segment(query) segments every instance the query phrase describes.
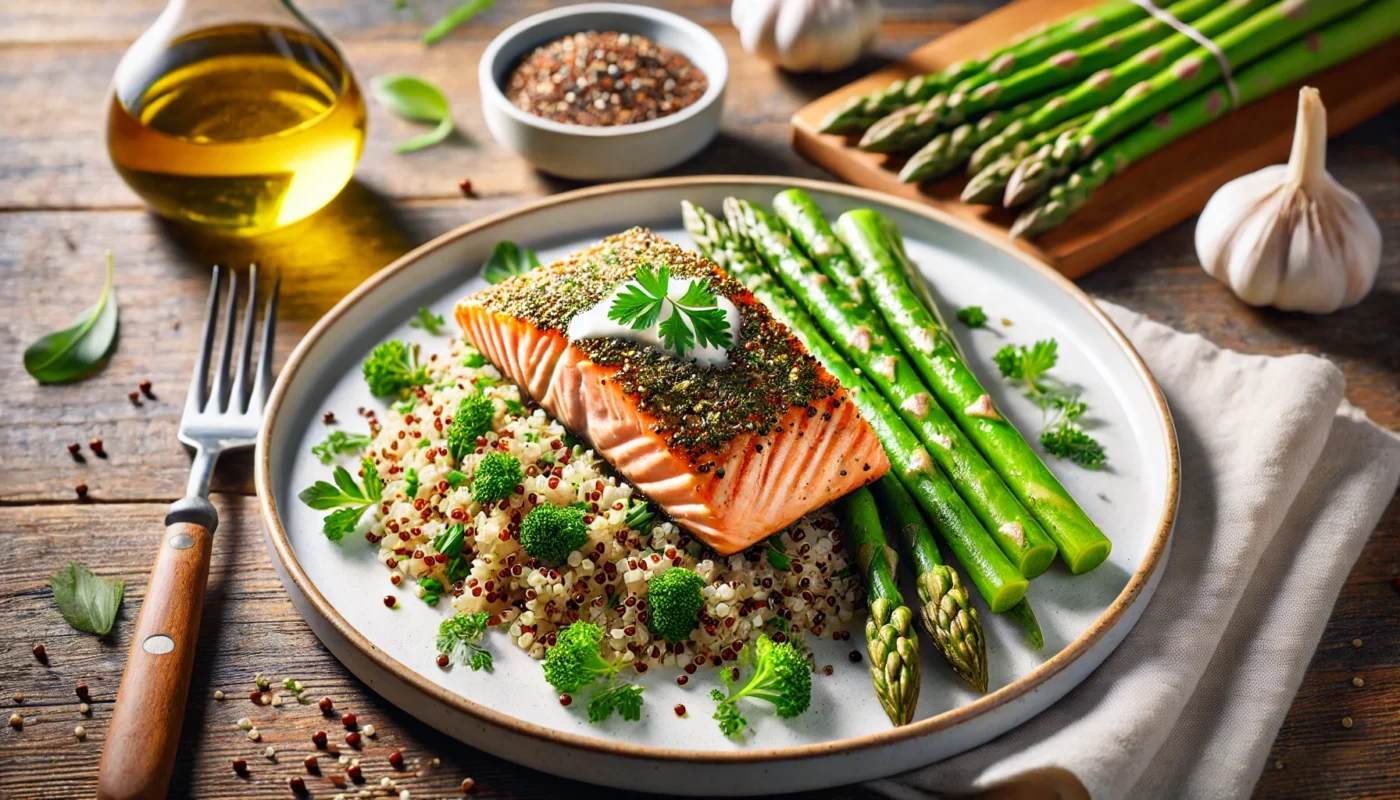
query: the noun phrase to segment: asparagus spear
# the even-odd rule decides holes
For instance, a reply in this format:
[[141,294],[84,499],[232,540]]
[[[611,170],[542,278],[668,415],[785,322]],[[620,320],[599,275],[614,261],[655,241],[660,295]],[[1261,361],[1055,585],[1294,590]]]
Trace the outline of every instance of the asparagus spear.
[[912,613],[904,603],[894,577],[897,572],[897,556],[887,543],[870,489],[861,488],[837,501],[836,511],[843,530],[850,538],[867,581],[869,616],[865,629],[872,678],[878,699],[895,726],[907,724],[913,720],[921,683],[921,670]]
[[774,211],[787,227],[796,241],[821,272],[845,288],[849,302],[860,305],[866,302],[863,281],[856,266],[833,232],[816,203],[804,192],[795,189],[778,193],[773,202]]
[[901,182],[911,183],[940,178],[949,173],[965,160],[981,144],[1011,125],[1033,113],[1039,106],[1034,102],[1026,102],[1007,110],[990,112],[984,115],[975,123],[965,123],[950,132],[937,135],[910,157],[899,174]]
[[911,269],[897,230],[877,212],[862,209],[845,213],[837,220],[836,233],[860,268],[872,298],[917,370],[921,373],[940,402],[1022,502],[1042,524],[1073,574],[1081,574],[1099,565],[1109,555],[1111,544],[1024,440],[1015,427],[996,412],[987,393],[953,347],[948,330],[940,328],[909,283]]
[[[962,501],[941,470],[920,471],[916,454],[923,448],[918,438],[867,380],[854,370],[825,337],[817,324],[762,264],[756,253],[721,221],[689,203],[682,202],[684,224],[699,248],[743,283],[763,304],[801,340],[811,354],[827,368],[848,393],[880,440],[893,467],[928,517],[943,521],[960,519]],[[1024,595],[1026,580],[1010,574],[1003,581],[983,579],[978,571],[972,579],[991,609],[1010,609]],[[997,550],[989,543],[980,548],[971,539],[944,537],[955,554],[970,569],[992,570],[990,563],[979,554],[982,549]]]
[[1081,125],[1089,120],[1089,114],[1062,123],[1058,126],[1019,143],[1008,153],[972,177],[964,188],[960,199],[965,203],[992,204],[1000,200],[1011,174],[1023,158],[1042,147],[1050,145],[1056,138],[1067,133],[1071,135]]
[[728,197],[723,206],[731,229],[749,241],[765,264],[815,319],[839,351],[875,385],[924,444],[913,452],[915,473],[942,468],[957,490],[935,517],[944,536],[969,540],[968,549],[984,549],[985,568],[963,561],[995,612],[1009,608],[993,600],[1021,577],[1037,576],[1047,568],[1057,552],[1050,538],[938,403],[934,401],[914,370],[901,357],[895,340],[869,304],[855,304],[830,278],[817,270],[792,240],[782,222],[756,204]]
[[1033,649],[1038,650],[1044,648],[1044,637],[1038,621],[1027,598],[1023,600],[1007,612],[1005,616],[1017,624],[1026,634]]
[[1080,26],[1095,26],[1095,9],[1074,13],[1049,26],[1039,27],[1026,31],[1007,45],[981,58],[959,61],[935,75],[919,75],[903,80],[896,80],[884,89],[851,98],[830,113],[821,125],[821,132],[842,135],[859,134],[880,118],[904,106],[925,101],[937,93],[979,72],[990,63],[1001,63],[1004,69],[1013,67],[1018,62],[1028,64],[1044,58],[1066,45],[1065,40],[1077,34]]
[[[1038,203],[1021,214],[1012,228],[1012,236],[1034,236],[1056,227],[1087,204],[1094,191],[1123,169],[1211,122],[1231,110],[1225,83],[1219,82],[1211,88],[1177,106],[1101,151],[1091,162],[1075,171],[1067,180],[1051,189]],[[1251,103],[1283,87],[1363,53],[1400,34],[1400,0],[1377,0],[1364,8],[1274,52],[1235,74],[1241,105]]]
[[[954,672],[980,692],[987,692],[988,679],[984,636],[977,610],[973,607],[956,571],[944,565],[930,527],[906,489],[892,473],[888,473],[871,486],[886,529],[896,531],[902,540],[905,553],[913,562],[923,624]],[[1027,602],[1023,599],[1017,608]]]
[[[1198,46],[1194,40],[1184,34],[1175,34],[1119,65],[1096,73],[1072,89],[1050,100],[1028,118],[1014,123],[979,147],[972,155],[969,166],[974,172],[982,170],[999,157],[1007,153],[1016,142],[1044,131],[1068,119],[1102,108],[1122,96],[1129,87],[1156,74],[1164,63],[1170,63]],[[1217,37],[1269,5],[1276,0],[1241,0],[1226,4],[1196,21],[1193,26],[1206,37]]]
[[[1206,48],[1198,46],[1150,79],[1131,88],[1079,131],[1078,136],[1058,143],[1049,154],[1032,156],[1020,164],[1008,183],[1006,197],[1009,204],[1024,202],[1045,190],[1051,183],[1103,147],[1133,128],[1206,88],[1221,77],[1221,65]],[[1254,61],[1292,40],[1366,4],[1369,0],[1330,0],[1324,3],[1302,3],[1295,0],[1282,0],[1213,40],[1232,65],[1241,65]]]
[[[947,121],[973,117],[989,110],[1032,97],[1071,83],[1104,69],[1117,65],[1173,33],[1174,29],[1154,17],[1147,17],[1120,31],[1112,33],[1082,47],[1065,49],[1046,61],[983,85],[971,93],[955,92],[948,97],[943,116]],[[1219,5],[1219,0],[1180,0],[1164,9],[1182,22],[1191,23]]]
[[914,149],[926,142],[943,126],[959,124],[965,117],[948,113],[948,103],[964,103],[966,97],[988,98],[997,94],[1002,81],[1018,70],[1037,65],[1066,48],[1078,47],[1114,33],[1146,17],[1146,12],[1133,2],[1108,2],[1086,12],[1075,24],[1062,29],[1049,41],[1044,40],[1024,45],[1015,52],[991,59],[983,69],[959,82],[951,89],[934,94],[920,104],[898,109],[870,125],[858,146],[870,152],[897,153]]

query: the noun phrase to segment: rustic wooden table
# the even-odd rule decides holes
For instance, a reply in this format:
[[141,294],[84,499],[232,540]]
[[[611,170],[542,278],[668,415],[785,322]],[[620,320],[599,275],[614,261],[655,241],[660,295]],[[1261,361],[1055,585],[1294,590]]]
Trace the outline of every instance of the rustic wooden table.
[[[0,127],[0,444],[0,533],[17,557],[0,563],[0,701],[25,717],[24,729],[0,731],[0,798],[91,797],[105,729],[166,504],[182,494],[189,459],[174,437],[181,401],[192,364],[210,264],[257,261],[280,270],[284,279],[278,343],[279,361],[318,317],[358,282],[411,247],[473,219],[574,185],[543,176],[494,145],[477,110],[475,65],[487,41],[506,24],[549,5],[543,0],[502,3],[431,50],[416,39],[448,0],[420,0],[401,12],[388,0],[306,0],[303,10],[338,38],[360,79],[394,70],[421,73],[449,91],[463,135],[448,145],[406,157],[391,150],[413,127],[371,106],[370,139],[356,179],[329,208],[297,227],[250,242],[212,241],[149,216],[108,164],[103,138],[107,84],[121,55],[159,12],[162,0],[50,0],[0,6],[0,80],[7,103]],[[255,709],[246,698],[254,672],[293,677],[380,730],[363,755],[371,784],[392,773],[385,758],[396,747],[420,765],[395,777],[417,797],[455,796],[464,776],[475,778],[477,796],[558,798],[591,790],[506,763],[446,739],[380,700],[325,651],[288,602],[264,551],[246,456],[221,466],[215,500],[222,516],[185,732],[170,797],[286,797],[285,777],[300,772],[312,729],[328,725],[313,705]],[[1178,226],[1080,282],[1084,289],[1231,348],[1260,353],[1320,352],[1344,367],[1349,397],[1384,427],[1400,429],[1400,220],[1400,109],[1393,109],[1332,143],[1332,172],[1371,204],[1391,245],[1374,294],[1353,310],[1319,319],[1248,309],[1200,271],[1193,253],[1191,223]],[[1400,502],[1393,502],[1341,593],[1334,615],[1259,782],[1263,797],[1400,796],[1400,586]],[[825,178],[788,148],[788,116],[806,101],[989,9],[993,0],[930,4],[911,0],[891,2],[878,53],[844,74],[822,77],[783,76],[742,53],[719,0],[674,0],[667,4],[714,30],[732,56],[728,103],[719,140],[677,172],[775,173]],[[82,384],[40,387],[21,370],[20,352],[36,336],[65,324],[97,295],[102,252],[115,252],[122,325],[120,346],[106,368]],[[127,602],[108,640],[73,632],[56,613],[46,576],[71,559],[128,582]],[[101,437],[108,457],[74,460],[65,446]],[[257,720],[265,741],[254,747],[233,724],[243,715]],[[150,379],[157,398],[134,407],[126,393]],[[87,683],[94,699],[90,716],[80,716],[74,685]],[[232,757],[249,759],[251,779],[233,776]],[[479,197],[465,200],[456,186],[470,177]],[[48,647],[47,665],[29,654],[39,641]],[[260,756],[266,743],[282,751],[275,764]],[[822,797],[865,797],[854,787]],[[85,503],[74,496],[78,482],[90,487]],[[79,723],[90,731],[85,742],[73,737]]]

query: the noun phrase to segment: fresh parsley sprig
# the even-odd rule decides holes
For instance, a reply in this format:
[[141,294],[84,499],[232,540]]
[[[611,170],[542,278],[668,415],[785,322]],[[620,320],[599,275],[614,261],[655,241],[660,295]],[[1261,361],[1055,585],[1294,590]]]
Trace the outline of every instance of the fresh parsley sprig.
[[337,466],[333,474],[334,484],[324,481],[318,481],[310,487],[299,493],[298,498],[315,510],[337,509],[324,519],[323,532],[331,541],[339,541],[345,534],[354,531],[366,509],[381,501],[384,485],[372,459],[366,458],[361,463],[364,474],[362,487],[345,467]]
[[640,720],[643,701],[642,694],[644,687],[632,684],[618,683],[594,694],[588,703],[588,718],[590,723],[600,723],[612,717],[614,711],[618,712],[623,720],[636,721]]
[[666,305],[671,305],[672,313],[660,322],[659,331],[664,347],[682,356],[696,345],[731,348],[733,341],[724,310],[720,309],[715,295],[703,279],[692,280],[679,301],[669,296],[671,274],[667,265],[654,270],[647,265],[637,267],[633,280],[617,296],[608,312],[608,318],[637,330],[643,330],[657,324]]
[[369,434],[351,433],[341,430],[335,430],[330,433],[326,440],[314,446],[311,451],[324,464],[329,464],[333,462],[335,456],[343,454],[358,452],[368,446],[373,439]]
[[1044,423],[1040,438],[1041,444],[1050,455],[1070,460],[1087,468],[1096,469],[1106,463],[1106,455],[1100,443],[1082,429],[1076,421],[1088,410],[1078,396],[1046,374],[1058,361],[1058,345],[1055,339],[1045,339],[1028,346],[1006,345],[997,352],[993,358],[1003,376],[1024,386],[1028,397],[1042,409]]
[[417,308],[415,316],[409,323],[410,327],[424,330],[431,335],[440,335],[444,330],[446,323],[443,315],[433,314],[427,306]]
[[450,663],[456,665],[467,665],[474,671],[493,671],[493,655],[481,645],[480,641],[488,629],[489,613],[479,612],[458,615],[442,622],[435,642],[438,652],[447,655]]
[[985,327],[987,321],[987,317],[982,306],[967,306],[956,311],[955,314],[957,319],[969,328],[978,328]]

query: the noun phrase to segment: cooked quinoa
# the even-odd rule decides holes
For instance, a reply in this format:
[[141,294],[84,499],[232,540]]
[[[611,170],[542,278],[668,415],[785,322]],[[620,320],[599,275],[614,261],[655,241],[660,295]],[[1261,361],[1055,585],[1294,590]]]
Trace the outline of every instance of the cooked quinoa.
[[[445,352],[428,357],[429,383],[379,416],[368,411],[373,439],[368,451],[385,482],[383,497],[365,532],[396,585],[408,586],[429,577],[447,588],[440,604],[460,613],[490,612],[490,625],[508,631],[512,641],[535,658],[543,658],[558,629],[582,618],[605,628],[608,644],[639,672],[662,665],[693,671],[732,660],[762,632],[779,641],[807,637],[850,638],[845,628],[863,600],[863,589],[833,516],[826,509],[808,515],[777,536],[725,559],[660,515],[647,532],[630,529],[625,519],[645,502],[592,451],[577,443],[559,423],[528,401],[470,346],[458,339]],[[647,628],[647,579],[673,566],[694,569],[705,581],[706,605],[691,639],[677,644],[652,637]],[[561,564],[546,564],[527,555],[518,542],[521,520],[536,504],[580,507],[589,530],[587,543]],[[446,432],[461,399],[478,391],[495,403],[493,427],[458,464],[449,455]],[[519,458],[524,476],[508,498],[483,506],[471,498],[471,476],[477,463],[490,452],[504,452]],[[454,583],[447,576],[448,559],[434,551],[433,540],[453,524],[465,525],[465,555],[471,573]],[[408,497],[408,470],[416,471],[418,490]]]

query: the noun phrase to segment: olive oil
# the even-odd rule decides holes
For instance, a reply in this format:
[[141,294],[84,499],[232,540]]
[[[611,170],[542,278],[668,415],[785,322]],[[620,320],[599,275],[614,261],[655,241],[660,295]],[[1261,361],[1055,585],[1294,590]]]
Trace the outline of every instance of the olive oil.
[[312,33],[260,24],[238,24],[197,30],[168,43],[158,55],[145,54],[119,69],[109,112],[108,147],[115,166],[129,185],[159,214],[234,235],[251,235],[282,227],[305,217],[327,204],[349,181],[363,146],[366,122],[364,102],[358,86],[335,48]]

